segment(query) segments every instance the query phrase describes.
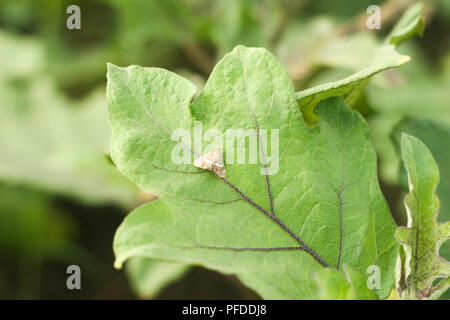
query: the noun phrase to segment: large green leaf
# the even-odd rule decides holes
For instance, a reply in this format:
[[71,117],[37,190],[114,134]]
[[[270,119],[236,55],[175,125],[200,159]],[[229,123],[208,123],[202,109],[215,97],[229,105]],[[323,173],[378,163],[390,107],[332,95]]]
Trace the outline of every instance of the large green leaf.
[[[376,263],[382,270],[382,285],[378,293],[381,297],[388,295],[393,282],[393,261],[398,250],[393,235],[395,226],[378,185],[375,154],[370,143],[367,125],[358,113],[348,108],[341,99],[329,99],[317,108],[322,118],[317,128],[309,129],[304,122],[298,109],[292,84],[287,73],[267,50],[238,46],[217,64],[200,96],[190,105],[196,87],[188,80],[162,69],[133,66],[124,69],[109,64],[107,95],[112,133],[112,158],[120,170],[143,189],[157,194],[160,199],[137,209],[127,217],[117,232],[114,243],[117,268],[132,256],[146,256],[201,265],[227,273],[235,273],[248,285],[267,298],[300,298],[314,295],[317,286],[310,275],[324,266],[337,267],[345,263],[361,271]],[[213,147],[221,146],[230,129],[248,130],[249,137],[241,154],[250,156],[256,152],[258,164],[239,164],[231,160],[230,154],[235,151],[234,144],[225,148],[226,179],[220,178],[211,172],[194,168],[192,161]],[[186,165],[173,162],[173,154],[184,150],[188,158]],[[267,128],[269,147],[262,142],[254,149],[250,141],[254,138],[258,143]],[[215,131],[210,140],[194,134],[199,128],[200,122],[204,133]],[[179,138],[180,129],[187,130],[191,137]],[[201,148],[201,142],[213,144],[208,148]]]
[[[439,297],[450,285],[450,263],[439,256],[439,246],[450,237],[450,222],[438,223],[437,218],[441,202],[435,193],[439,180],[439,171],[431,153],[419,139],[406,134],[402,134],[401,145],[403,162],[408,173],[409,193],[404,200],[408,216],[408,227],[398,227],[396,234],[396,238],[402,245],[403,250],[399,256],[397,276],[397,294],[400,299],[426,299]],[[435,285],[437,279],[441,280]]]
[[372,76],[384,70],[401,66],[410,60],[409,56],[399,54],[396,50],[395,45],[405,40],[415,34],[420,34],[423,29],[423,20],[420,15],[423,9],[423,5],[419,3],[407,10],[383,44],[377,47],[372,54],[372,60],[367,67],[343,79],[333,82],[322,84],[296,93],[296,97],[306,121],[311,127],[318,123],[319,118],[314,112],[316,105],[321,101],[330,97],[335,96],[343,97],[350,105],[356,102],[362,91],[367,85]]

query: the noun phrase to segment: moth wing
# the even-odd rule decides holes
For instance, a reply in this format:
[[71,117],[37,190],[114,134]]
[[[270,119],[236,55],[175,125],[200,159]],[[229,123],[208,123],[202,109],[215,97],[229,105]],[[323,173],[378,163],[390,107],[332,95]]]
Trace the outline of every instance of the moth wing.
[[205,156],[202,156],[194,161],[193,165],[196,167],[203,169],[210,169],[210,164],[207,160],[206,162]]
[[218,176],[222,178],[226,178],[226,170],[224,166],[220,166],[214,165],[212,169],[212,171],[214,171]]
[[199,168],[206,169],[214,171],[217,175],[223,178],[225,178],[226,172],[223,160],[223,154],[220,148],[218,146],[217,148],[210,152],[195,160],[193,164],[197,167]]
[[218,147],[213,151],[214,153],[214,161],[213,159],[214,164],[224,167],[223,157],[223,153],[221,149]]
[[226,171],[225,166],[223,160],[223,154],[220,148],[218,146],[213,152],[213,158],[214,160],[212,169],[219,177],[224,178],[226,177]]

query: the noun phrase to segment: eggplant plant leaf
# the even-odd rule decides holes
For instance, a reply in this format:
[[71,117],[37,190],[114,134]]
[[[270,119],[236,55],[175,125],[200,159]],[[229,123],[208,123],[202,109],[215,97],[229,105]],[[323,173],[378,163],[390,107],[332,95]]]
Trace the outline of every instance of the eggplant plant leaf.
[[[397,150],[401,152],[400,148],[401,142],[401,132],[417,137],[425,144],[432,154],[439,168],[440,178],[439,185],[437,186],[436,193],[440,200],[441,204],[439,212],[438,221],[443,222],[450,220],[450,169],[447,164],[450,163],[450,151],[448,147],[443,147],[442,143],[450,141],[450,125],[444,122],[440,122],[433,120],[410,116],[405,118],[397,124],[392,135],[393,140]],[[408,191],[408,178],[404,166],[400,166],[400,171],[399,178],[401,186]],[[440,248],[440,256],[450,261],[450,242],[446,241]]]
[[423,9],[423,4],[420,2],[406,11],[398,23],[393,29],[391,34],[386,38],[385,42],[376,48],[373,54],[372,62],[365,68],[345,78],[340,80],[319,85],[296,93],[296,98],[306,121],[310,127],[317,124],[319,119],[317,115],[314,111],[318,103],[323,100],[333,96],[338,96],[344,98],[349,105],[355,103],[362,92],[369,82],[372,76],[380,72],[388,69],[400,67],[410,60],[409,56],[398,53],[395,46],[401,42],[416,34],[421,34],[424,26],[423,19],[421,16]]
[[397,296],[401,299],[432,299],[437,298],[449,288],[450,263],[439,256],[439,248],[450,236],[450,222],[438,223],[437,218],[440,206],[440,202],[435,192],[439,181],[439,172],[438,167],[430,151],[418,138],[402,133],[401,142],[402,157],[408,176],[408,182],[410,191],[405,200],[408,217],[407,227],[398,227],[396,237],[403,249],[400,253],[397,264]]
[[[274,56],[264,49],[238,46],[217,64],[199,97],[192,102],[196,89],[190,81],[164,69],[133,66],[125,68],[108,65],[107,97],[112,135],[112,157],[118,168],[144,190],[156,194],[159,199],[138,208],[127,217],[117,231],[114,240],[115,266],[120,268],[127,259],[138,256],[151,257],[191,264],[197,264],[226,273],[236,274],[244,283],[266,298],[288,299],[305,298],[316,293],[317,287],[311,275],[325,267],[338,268],[344,263],[364,273],[369,265],[378,265],[382,271],[381,286],[377,293],[381,298],[388,295],[394,283],[394,262],[399,248],[394,238],[395,225],[378,185],[375,153],[371,145],[367,124],[357,112],[348,108],[341,98],[324,100],[317,109],[321,117],[320,125],[311,129],[306,125],[297,106],[293,85],[287,73]],[[226,169],[226,179],[211,171],[195,168],[193,161],[216,147],[222,147]],[[238,161],[243,154],[245,161]],[[210,144],[202,148],[203,142]]]
[[[418,138],[425,144],[432,154],[439,168],[440,177],[436,192],[441,204],[437,222],[444,222],[450,220],[450,169],[447,164],[450,163],[450,149],[442,146],[446,142],[450,141],[450,126],[446,121],[444,113],[439,113],[440,121],[417,116],[408,116],[403,119],[395,126],[391,135],[398,157],[401,158],[401,133],[403,132]],[[399,171],[398,180],[403,189],[408,191],[408,179],[406,171],[403,165],[399,165],[397,171]],[[450,241],[446,241],[439,247],[439,255],[446,260],[450,260]],[[450,290],[448,290],[439,297],[440,300],[446,300],[450,299]],[[433,115],[430,109],[430,104],[427,104],[427,108],[430,112],[430,116]],[[442,106],[445,106],[445,102],[441,102]],[[421,91],[422,96],[425,92]]]

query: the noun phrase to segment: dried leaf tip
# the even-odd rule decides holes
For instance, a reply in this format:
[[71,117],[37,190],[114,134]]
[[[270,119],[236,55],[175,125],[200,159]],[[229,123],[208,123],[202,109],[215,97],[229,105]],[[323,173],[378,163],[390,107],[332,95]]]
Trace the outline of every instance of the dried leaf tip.
[[220,147],[216,147],[212,152],[207,153],[194,161],[194,166],[203,169],[207,169],[212,171],[222,178],[226,178],[226,173],[225,166],[223,160],[223,153]]

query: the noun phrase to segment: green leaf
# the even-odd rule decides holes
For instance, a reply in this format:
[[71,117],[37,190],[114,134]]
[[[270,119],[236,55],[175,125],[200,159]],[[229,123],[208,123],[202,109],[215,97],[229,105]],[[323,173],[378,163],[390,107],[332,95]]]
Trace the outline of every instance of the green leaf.
[[30,263],[35,260],[40,263],[43,256],[50,257],[66,249],[65,245],[68,241],[73,230],[73,222],[64,213],[61,209],[56,207],[48,197],[38,192],[26,189],[22,187],[11,187],[0,183],[0,250],[2,253],[2,257],[21,257]]
[[[190,105],[196,87],[188,80],[162,69],[133,66],[124,69],[109,64],[107,94],[112,132],[112,158],[120,170],[143,189],[156,194],[160,199],[137,209],[127,217],[116,233],[114,244],[117,268],[130,257],[145,256],[200,265],[226,273],[235,273],[245,283],[267,298],[303,298],[314,294],[316,287],[311,275],[325,266],[338,267],[344,262],[360,271],[375,263],[383,273],[381,289],[377,293],[382,297],[388,295],[393,284],[393,263],[398,249],[393,235],[395,226],[378,185],[376,169],[376,157],[371,145],[367,125],[358,113],[348,108],[341,99],[326,100],[317,108],[322,117],[318,127],[310,129],[304,124],[296,103],[294,89],[287,73],[267,50],[238,46],[218,63],[199,97]],[[225,179],[193,166],[192,161],[216,146],[223,147],[227,175]],[[235,163],[235,143],[227,147],[223,144],[231,129],[249,130],[249,137],[239,154],[258,156],[256,163]],[[173,153],[186,150],[187,164],[173,162]],[[215,133],[203,141],[198,132],[199,124],[200,120],[203,132]],[[190,137],[179,140],[180,129],[186,129]],[[269,147],[264,143],[262,131],[267,132]],[[257,147],[251,143],[252,138],[260,142]],[[201,149],[201,142],[213,145]]]
[[368,288],[367,281],[363,274],[347,265],[343,265],[342,270],[339,271],[327,268],[320,271],[314,275],[318,286],[318,296],[313,298],[327,300],[376,300],[378,298],[374,291]]
[[[359,71],[369,66],[373,63],[373,56],[380,44],[378,39],[373,32],[366,31],[364,32],[360,32],[342,37],[336,37],[329,36],[323,44],[321,49],[318,52],[316,48],[317,57],[315,59],[316,64],[329,67],[333,71],[337,68],[344,69],[348,76],[348,71]],[[336,32],[335,30],[339,26],[334,26],[333,30]]]
[[7,35],[0,32],[0,84],[2,91],[0,98],[0,180],[29,185],[46,191],[75,197],[89,203],[117,203],[124,206],[133,207],[139,203],[139,190],[116,169],[106,157],[109,152],[110,136],[105,105],[104,90],[100,88],[85,98],[73,102],[58,91],[55,82],[44,73],[42,63],[43,49],[40,43],[30,38]]
[[[132,1],[117,0],[109,1],[115,6],[119,13],[120,29],[122,41],[139,45],[144,41],[149,39],[154,40],[164,40],[167,42],[180,42],[185,39],[190,30],[190,21],[186,19],[190,9],[186,3],[177,1],[170,0],[162,2],[153,0],[143,1],[130,0]],[[185,27],[184,31],[181,26]]]
[[[425,143],[433,155],[436,162],[439,168],[440,174],[440,181],[436,193],[442,203],[439,211],[438,222],[444,222],[450,220],[450,169],[448,165],[450,162],[450,153],[448,148],[442,148],[442,142],[450,141],[450,125],[444,122],[416,117],[407,117],[397,124],[394,129],[391,137],[394,143],[397,153],[401,154],[400,146],[401,132],[415,136]],[[450,260],[450,242],[446,241],[441,246],[439,250],[440,256],[447,260]],[[399,181],[404,189],[408,191],[408,179],[404,166],[400,166]],[[450,293],[448,290],[440,299],[450,299]]]
[[139,201],[139,190],[118,172],[105,155],[109,153],[110,134],[105,109],[104,91],[100,90],[78,102],[70,102],[56,91],[53,83],[47,78],[41,77],[39,81],[27,82],[9,82],[3,84],[4,94],[0,98],[0,104],[5,107],[0,108],[0,178],[5,181],[24,183],[51,192],[72,196],[89,203],[104,203],[111,202],[130,207],[135,206]]
[[[402,133],[401,141],[402,157],[408,176],[408,182],[410,191],[405,200],[408,217],[407,227],[398,227],[395,238],[402,244],[403,251],[399,258],[397,276],[397,294],[400,299],[430,299],[438,297],[449,288],[450,263],[439,256],[439,246],[450,237],[450,222],[438,223],[437,218],[441,202],[435,193],[439,180],[439,171],[436,163],[430,151],[418,138]],[[438,284],[434,284],[436,280],[442,278]]]
[[[426,60],[418,47],[408,43],[402,47],[404,52],[408,52],[414,62],[397,71],[392,80],[385,86],[371,85],[366,92],[369,103],[376,114],[368,120],[373,137],[374,146],[380,159],[379,166],[380,175],[384,182],[394,185],[398,182],[399,153],[395,153],[395,148],[391,141],[390,136],[395,127],[405,116],[431,119],[450,124],[450,109],[447,104],[450,99],[450,81],[445,77],[445,73],[449,68],[440,69],[438,74],[432,71],[432,66]],[[398,133],[398,142],[401,137]],[[415,131],[412,135],[417,136]]]
[[[439,213],[439,222],[450,220],[450,168],[448,165],[450,162],[450,150],[441,144],[450,140],[450,125],[433,120],[414,117],[407,117],[397,124],[392,135],[392,139],[400,154],[401,136],[402,132],[415,136],[423,142],[428,148],[432,154],[439,168],[440,176],[440,181],[435,192],[441,201],[441,207]],[[408,191],[408,179],[404,166],[401,167],[400,182],[403,187]],[[450,258],[450,251],[446,251],[449,255],[443,255],[448,261]],[[450,243],[445,243],[443,246]]]
[[[57,206],[54,201],[45,195],[22,187],[10,186],[0,183],[0,248],[2,263],[1,273],[2,283],[0,290],[0,296],[10,299],[39,299],[42,295],[41,280],[44,263],[58,263],[62,265],[68,265],[73,261],[81,262],[71,241],[75,225],[71,217],[62,210],[62,206]],[[13,271],[15,276],[11,277],[8,270]],[[71,255],[66,261],[64,257]]]
[[313,126],[317,124],[319,120],[318,116],[314,112],[315,108],[319,102],[330,97],[335,96],[343,97],[350,106],[356,102],[362,91],[366,87],[372,76],[384,70],[398,67],[410,61],[410,57],[405,55],[400,54],[396,51],[395,44],[405,40],[415,34],[420,33],[423,28],[423,20],[420,15],[423,9],[422,6],[413,6],[405,13],[393,30],[391,35],[387,38],[386,43],[381,45],[374,50],[372,62],[365,68],[343,79],[333,82],[322,84],[296,93],[296,98],[305,119],[309,126]]
[[184,276],[190,268],[188,265],[184,264],[140,257],[136,257],[131,259],[126,266],[126,271],[132,287],[138,296],[142,299],[148,299],[153,298],[159,294],[163,288]]
[[41,45],[34,39],[26,37],[19,37],[0,31],[0,82],[8,78],[29,77],[35,75],[36,73],[42,66],[43,53],[44,51]]
[[345,98],[347,102],[351,104],[356,100],[363,89],[367,86],[368,82],[372,76],[384,70],[401,66],[411,59],[407,56],[402,55],[396,52],[393,45],[379,47],[376,52],[373,61],[368,67],[345,78],[334,82],[324,84],[308,89],[296,93],[296,97],[301,110],[307,122],[311,126],[316,125],[320,119],[314,112],[315,108],[319,102],[330,97],[337,96]]
[[[276,30],[279,17],[284,6],[289,6],[289,4],[276,1],[257,1],[251,0],[247,1],[233,0],[227,0],[225,1],[214,1],[211,25],[211,39],[218,50],[219,57],[230,51],[238,44],[245,44],[248,46],[266,46],[270,45],[272,33]],[[254,14],[257,10],[259,14]],[[225,24],[228,27],[224,28]]]

